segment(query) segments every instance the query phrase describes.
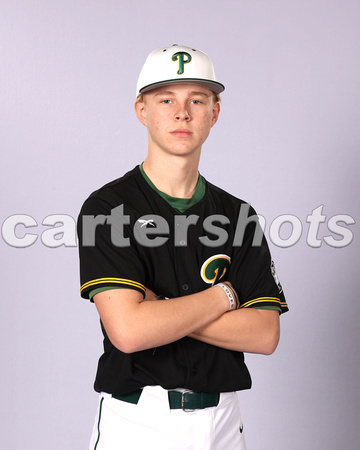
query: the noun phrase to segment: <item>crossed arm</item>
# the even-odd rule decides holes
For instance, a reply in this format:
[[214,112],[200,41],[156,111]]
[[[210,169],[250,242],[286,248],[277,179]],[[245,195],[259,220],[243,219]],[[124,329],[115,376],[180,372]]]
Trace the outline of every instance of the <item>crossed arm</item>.
[[126,353],[130,353],[156,347],[170,343],[187,336],[220,347],[237,351],[267,354],[273,353],[277,346],[280,334],[279,315],[278,311],[246,308],[228,312],[229,304],[227,296],[221,288],[214,286],[206,290],[195,294],[163,301],[157,301],[154,293],[148,290],[144,300],[140,292],[130,289],[118,289],[110,290],[99,293],[94,296],[94,301],[101,319],[109,338],[115,347]]

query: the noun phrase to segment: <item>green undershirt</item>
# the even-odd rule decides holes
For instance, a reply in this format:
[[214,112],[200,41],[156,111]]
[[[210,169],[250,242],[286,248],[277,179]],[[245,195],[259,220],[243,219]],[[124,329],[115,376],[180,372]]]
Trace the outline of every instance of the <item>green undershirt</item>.
[[157,189],[145,172],[141,164],[139,167],[140,171],[144,178],[152,189],[156,192],[177,212],[182,214],[188,209],[200,201],[204,197],[206,190],[206,182],[204,178],[199,174],[198,181],[194,192],[191,198],[181,198],[173,197]]

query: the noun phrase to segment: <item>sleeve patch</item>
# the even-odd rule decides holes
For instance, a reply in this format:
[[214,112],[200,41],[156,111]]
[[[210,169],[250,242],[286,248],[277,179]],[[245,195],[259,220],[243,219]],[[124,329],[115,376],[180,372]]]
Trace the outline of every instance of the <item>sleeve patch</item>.
[[275,269],[275,265],[273,261],[271,263],[271,272],[275,282],[278,287],[279,290],[279,294],[281,294],[283,290],[282,286],[281,285]]

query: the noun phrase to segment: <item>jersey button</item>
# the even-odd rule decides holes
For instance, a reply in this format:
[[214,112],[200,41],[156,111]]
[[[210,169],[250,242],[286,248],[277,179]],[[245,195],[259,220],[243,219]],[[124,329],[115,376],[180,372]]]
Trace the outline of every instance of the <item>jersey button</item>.
[[185,283],[182,285],[182,289],[185,291],[187,291],[189,289],[189,285]]
[[196,375],[198,374],[199,370],[196,368],[193,369],[193,374]]

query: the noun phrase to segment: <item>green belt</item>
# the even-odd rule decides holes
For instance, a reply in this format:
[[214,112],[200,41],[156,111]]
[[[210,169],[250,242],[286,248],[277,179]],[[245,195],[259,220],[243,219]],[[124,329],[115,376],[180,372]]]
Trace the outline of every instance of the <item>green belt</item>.
[[[175,391],[168,391],[168,394],[170,409],[181,409],[185,411],[190,411],[198,409],[204,409],[204,408],[217,406],[219,402],[220,394],[218,393],[208,393],[196,392],[189,390],[183,392]],[[141,389],[122,395],[112,395],[113,398],[133,404],[137,404],[142,393],[142,389]]]

